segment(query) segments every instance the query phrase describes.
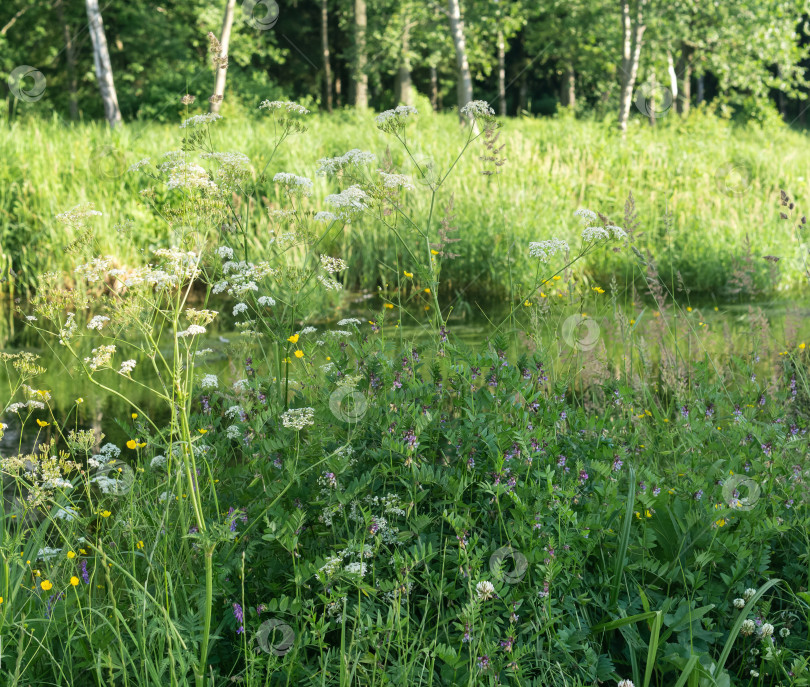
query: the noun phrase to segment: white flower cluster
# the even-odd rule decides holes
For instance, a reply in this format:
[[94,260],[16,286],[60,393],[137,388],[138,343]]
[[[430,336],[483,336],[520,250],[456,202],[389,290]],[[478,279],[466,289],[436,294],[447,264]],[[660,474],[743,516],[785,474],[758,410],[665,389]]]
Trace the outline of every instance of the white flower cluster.
[[311,195],[313,184],[312,180],[308,178],[289,173],[280,172],[274,176],[273,181],[276,183],[282,184],[287,187],[288,193],[304,195],[308,196]]
[[76,206],[67,211],[56,216],[57,221],[70,225],[83,226],[87,217],[102,216],[101,212],[94,209],[94,203],[84,203]]
[[469,102],[460,109],[460,113],[465,116],[472,117],[483,117],[494,116],[494,111],[487,101],[475,100]]
[[401,174],[390,174],[379,170],[382,180],[384,189],[393,189],[402,188],[406,190],[414,190],[415,188],[409,176]]
[[122,362],[118,373],[122,375],[129,375],[134,369],[136,365],[136,361],[132,359]]
[[92,350],[92,356],[84,359],[84,362],[94,371],[109,364],[116,349],[116,345],[104,345]]
[[599,219],[596,213],[590,210],[582,208],[578,210],[574,213],[580,220],[583,225],[582,238],[586,243],[610,239],[611,235],[615,239],[622,239],[627,237],[626,233],[621,227],[610,225],[600,226],[598,223]]
[[59,339],[59,343],[62,345],[67,345],[67,343],[73,336],[77,328],[75,320],[75,314],[70,311],[67,315],[66,321],[60,330]]
[[283,110],[289,113],[304,115],[308,114],[311,112],[304,107],[294,102],[288,101],[274,101],[264,100],[259,104],[259,109],[265,109],[273,111],[278,110]]
[[186,119],[180,124],[180,128],[193,128],[205,124],[209,124],[217,120],[221,119],[221,115],[214,113],[207,113],[203,114],[195,115]]
[[357,325],[361,324],[360,320],[356,318],[346,318],[341,320],[337,323],[339,327],[340,326]]
[[153,457],[150,463],[150,467],[154,469],[164,466],[167,460],[166,456],[161,454],[162,455],[157,455]]
[[168,189],[217,189],[216,184],[210,179],[207,171],[202,167],[195,163],[180,162],[172,166],[170,170],[167,185]]
[[566,241],[555,238],[553,239],[529,243],[529,252],[530,256],[536,258],[545,263],[554,255],[559,252],[565,253],[569,251],[569,247]]
[[230,296],[240,297],[249,291],[258,292],[258,282],[275,272],[266,261],[255,264],[242,261],[238,262],[228,261],[223,266],[223,272],[226,278],[216,283],[211,290],[216,294],[227,292]]
[[353,214],[367,209],[367,202],[368,196],[359,185],[352,185],[338,194],[333,194],[326,197],[326,203],[338,209],[337,217],[341,219],[349,219]]
[[87,325],[87,328],[93,330],[101,331],[105,323],[110,321],[110,318],[105,316],[94,316]]
[[197,324],[190,324],[186,330],[177,332],[177,337],[180,338],[192,337],[200,335],[205,333],[206,331],[205,327]]
[[347,264],[342,259],[320,254],[320,260],[321,264],[324,269],[331,274],[347,269]]
[[373,153],[356,149],[352,149],[341,156],[329,158],[323,158],[318,160],[319,168],[316,172],[318,176],[322,176],[333,175],[345,168],[351,166],[357,167],[366,164],[371,164],[376,161],[376,157]]
[[337,220],[338,218],[336,214],[326,211],[321,211],[316,213],[314,217],[314,221],[319,222],[332,222]]
[[96,282],[101,280],[104,274],[109,268],[114,259],[113,257],[108,255],[103,257],[100,256],[95,258],[88,263],[78,266],[74,271],[77,275],[82,276],[90,283]]
[[233,309],[233,315],[236,316],[248,310],[247,304],[243,303],[237,303]]
[[211,152],[209,153],[202,153],[200,157],[214,160],[218,163],[218,167],[214,170],[215,177],[220,186],[227,189],[234,189],[250,174],[250,159],[242,153],[236,152]]
[[403,129],[410,117],[419,115],[415,107],[403,105],[401,105],[396,108],[387,110],[377,115],[375,119],[377,125],[380,130],[389,133],[396,133]]
[[200,386],[203,390],[216,389],[218,388],[218,379],[216,375],[212,374],[205,374],[200,382]]
[[230,425],[226,430],[226,436],[230,439],[239,439],[241,436],[241,432],[240,428],[236,425]]
[[139,170],[151,162],[151,158],[147,157],[133,164],[128,168],[128,172],[134,172]]
[[234,254],[233,249],[227,246],[222,246],[217,248],[216,252],[220,259],[225,260],[233,260]]
[[291,409],[284,412],[281,417],[282,423],[284,427],[293,429],[300,431],[305,427],[314,424],[314,408],[308,407],[303,408]]
[[342,284],[334,279],[321,275],[317,275],[318,280],[327,291],[336,290],[340,290],[343,288]]
[[268,296],[262,296],[257,299],[258,304],[263,307],[274,306],[276,305],[276,301],[272,297]]

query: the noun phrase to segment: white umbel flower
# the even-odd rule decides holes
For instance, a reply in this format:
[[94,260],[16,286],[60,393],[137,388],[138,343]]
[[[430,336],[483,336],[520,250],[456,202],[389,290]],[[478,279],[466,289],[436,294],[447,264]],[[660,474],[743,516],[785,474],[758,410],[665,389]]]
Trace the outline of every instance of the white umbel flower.
[[284,412],[281,417],[282,423],[284,427],[293,429],[300,431],[305,427],[314,424],[314,408],[308,407],[303,408],[291,409]]
[[553,239],[529,243],[529,252],[530,256],[536,258],[542,262],[548,262],[553,255],[560,252],[564,253],[569,251],[568,243],[560,239],[555,238]]
[[494,116],[494,111],[487,101],[478,100],[474,100],[469,102],[460,109],[460,113],[465,116],[474,117],[481,117]]

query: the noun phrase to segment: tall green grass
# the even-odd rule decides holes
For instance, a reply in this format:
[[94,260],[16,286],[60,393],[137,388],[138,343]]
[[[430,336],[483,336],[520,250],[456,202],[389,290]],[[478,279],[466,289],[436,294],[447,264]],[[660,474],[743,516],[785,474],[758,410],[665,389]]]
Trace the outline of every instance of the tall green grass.
[[[564,118],[507,120],[498,141],[507,160],[496,176],[480,174],[491,167],[479,158],[488,153],[479,141],[440,192],[440,218],[453,197],[452,226],[458,226],[457,260],[445,262],[442,275],[447,293],[463,299],[501,299],[530,275],[527,242],[551,237],[574,238],[579,227],[572,213],[580,206],[598,210],[622,226],[628,193],[634,194],[639,225],[633,242],[642,251],[649,250],[666,282],[676,284],[679,275],[694,293],[728,296],[728,285],[736,268],[745,262],[745,237],[749,237],[754,286],[745,296],[793,286],[804,268],[789,222],[779,220],[779,188],[785,188],[800,206],[810,190],[810,159],[802,154],[805,136],[789,129],[742,128],[700,111],[685,121],[671,115],[652,128],[640,117],[624,139],[608,123]],[[136,221],[140,249],[171,243],[171,236],[150,217],[138,198],[145,179],[125,171],[134,161],[180,147],[182,131],[174,126],[134,122],[113,133],[94,123],[68,126],[56,121],[18,121],[0,132],[0,263],[4,278],[12,268],[17,277],[1,285],[7,294],[36,288],[40,272],[70,268],[76,260],[65,249],[77,239],[56,222],[54,216],[82,201],[94,202],[105,214],[98,226],[94,251],[105,252],[117,244],[114,226],[126,217]],[[325,209],[324,197],[335,190],[332,182],[315,175],[318,159],[357,147],[372,151],[406,173],[415,169],[402,150],[386,151],[390,139],[373,127],[372,115],[344,111],[307,120],[311,130],[281,149],[269,168],[263,203],[255,207],[253,246],[259,253],[274,228],[266,207],[280,207],[279,189],[271,182],[274,172],[289,171],[316,179],[311,210]],[[346,287],[371,290],[391,279],[401,254],[394,236],[378,222],[360,220],[346,227],[335,248],[351,265]],[[451,164],[464,140],[455,116],[426,114],[409,132],[409,142],[419,161],[430,160],[441,173]],[[212,128],[217,148],[245,152],[259,171],[265,166],[270,125],[265,120],[224,119]],[[595,256],[585,265],[585,275],[603,285],[612,277],[638,281],[631,252]],[[409,194],[407,210],[422,219],[428,212],[429,191],[419,186]],[[770,280],[765,254],[781,257],[779,283]],[[142,260],[135,250],[121,260]]]

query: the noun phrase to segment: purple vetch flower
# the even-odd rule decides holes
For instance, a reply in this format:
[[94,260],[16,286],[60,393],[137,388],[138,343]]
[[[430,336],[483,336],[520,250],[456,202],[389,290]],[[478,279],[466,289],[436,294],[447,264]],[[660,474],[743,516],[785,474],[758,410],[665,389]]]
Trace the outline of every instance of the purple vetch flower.
[[620,459],[618,455],[614,455],[614,459],[612,467],[613,471],[619,471],[623,465],[623,461]]
[[87,568],[87,561],[83,559],[80,564],[80,570],[83,582],[86,584],[90,584],[90,577]]
[[477,657],[477,665],[480,670],[485,671],[489,669],[490,665],[490,659],[487,655]]
[[661,492],[661,488],[656,485],[656,487],[655,485],[652,492],[654,494],[652,495],[657,497],[660,493]]
[[233,602],[233,612],[236,620],[239,625],[237,629],[237,634],[241,634],[245,632],[244,623],[243,609],[239,603]]
[[689,417],[689,409],[687,405],[683,405],[680,411],[682,416],[686,419],[690,418]]
[[714,405],[713,403],[709,403],[706,408],[705,415],[707,419],[711,418],[714,414],[715,410],[714,409]]
[[567,458],[563,455],[558,456],[557,466],[560,467],[564,467],[566,463]]
[[579,471],[579,478],[580,484],[584,484],[588,479],[589,477],[588,473],[583,469]]
[[702,497],[704,493],[702,489],[699,490],[693,494],[693,498],[696,500],[701,500]]
[[409,429],[403,436],[403,440],[407,443],[410,449],[414,450],[419,444],[417,438],[413,429]]

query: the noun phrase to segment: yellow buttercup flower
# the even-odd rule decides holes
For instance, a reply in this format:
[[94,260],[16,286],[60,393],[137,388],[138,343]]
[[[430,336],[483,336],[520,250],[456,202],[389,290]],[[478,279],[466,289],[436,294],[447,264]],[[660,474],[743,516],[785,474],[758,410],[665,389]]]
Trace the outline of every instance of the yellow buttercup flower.
[[558,275],[556,275],[551,278],[556,281],[557,281],[561,279],[562,278]]
[[133,412],[131,415],[131,417],[133,420],[137,419],[138,415],[138,414]]
[[393,309],[395,305],[387,303],[383,305],[385,306],[384,307],[388,309]]
[[203,428],[197,430],[200,434],[204,434],[208,432],[208,430],[206,429],[201,429]]
[[429,294],[431,293],[430,288],[425,288],[424,291],[424,293]]
[[102,517],[106,518],[110,516],[111,514],[112,513],[108,510],[104,510],[100,513]]
[[439,252],[433,249],[431,249],[431,254],[434,255],[438,255],[439,253]]
[[132,450],[136,449],[137,445],[137,444],[136,440],[131,439],[126,442],[126,446],[130,449]]
[[39,427],[43,428],[47,426],[49,426],[50,423],[49,422],[38,419],[36,421],[39,426]]
[[292,343],[297,343],[298,339],[299,341],[299,335],[297,334],[293,334],[295,335],[290,336],[287,340]]
[[68,551],[67,554],[66,554],[69,559],[72,559],[76,557],[76,553],[75,552],[71,550],[72,551]]
[[404,276],[408,278],[413,278],[414,274],[407,271],[404,271]]
[[304,352],[301,350],[299,349],[293,352],[296,358],[300,359],[304,357]]
[[147,445],[146,442],[141,442],[143,443],[138,443],[137,446],[138,448],[142,448],[146,446]]
[[141,549],[145,548],[144,547],[144,542],[141,540],[139,540],[136,544],[136,548]]
[[40,587],[45,591],[49,591],[53,587],[52,583],[48,580],[44,580],[40,582]]
[[533,304],[529,301],[527,299],[524,303],[525,308],[526,307],[529,307]]
[[79,585],[79,578],[75,576],[70,577],[70,584],[75,587]]

